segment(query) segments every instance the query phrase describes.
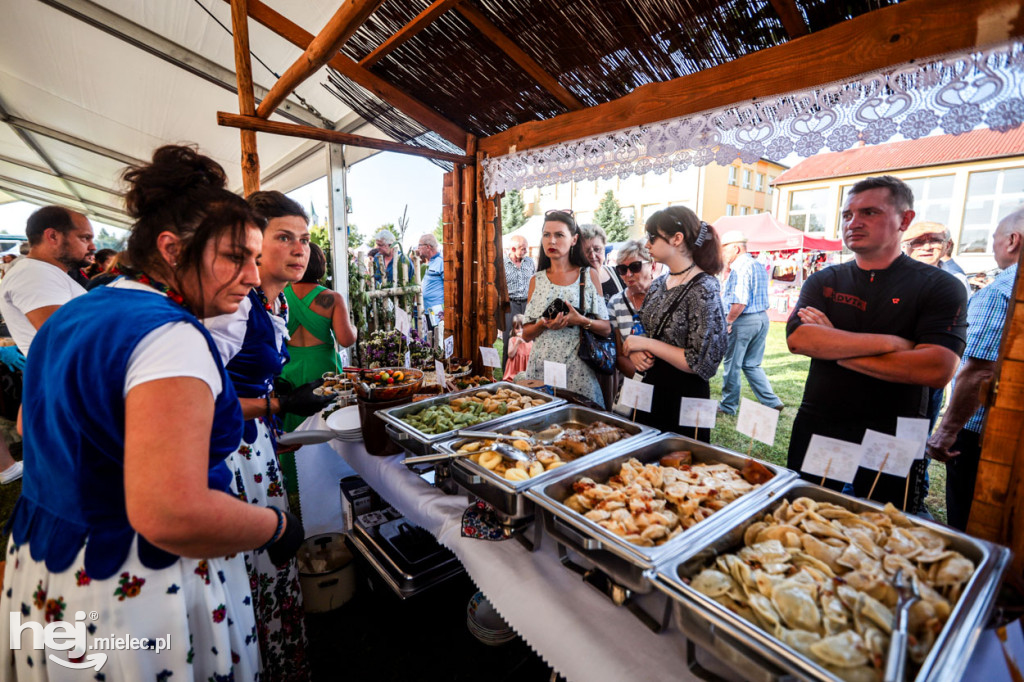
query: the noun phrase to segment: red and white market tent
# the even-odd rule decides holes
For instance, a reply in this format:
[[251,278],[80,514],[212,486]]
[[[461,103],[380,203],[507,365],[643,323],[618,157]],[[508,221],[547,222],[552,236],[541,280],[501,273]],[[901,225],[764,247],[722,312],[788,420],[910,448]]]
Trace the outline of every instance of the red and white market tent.
[[749,251],[786,251],[790,250],[825,251],[840,251],[842,247],[841,240],[816,237],[780,222],[769,213],[741,216],[729,216],[718,219],[713,225],[720,237],[727,232],[737,230],[743,233],[748,239],[747,247]]

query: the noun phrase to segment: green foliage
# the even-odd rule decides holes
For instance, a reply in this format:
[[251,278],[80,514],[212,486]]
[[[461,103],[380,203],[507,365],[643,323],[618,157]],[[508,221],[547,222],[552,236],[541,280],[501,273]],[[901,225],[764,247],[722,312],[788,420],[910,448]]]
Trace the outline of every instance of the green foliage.
[[348,243],[349,247],[355,249],[360,247],[367,243],[367,239],[359,231],[356,225],[350,223],[348,226]]
[[433,231],[435,237],[439,243],[443,243],[443,216],[439,215],[436,226]]
[[106,228],[101,228],[98,234],[94,234],[94,244],[97,250],[107,248],[119,251],[124,249],[127,236],[120,238],[106,230]]
[[608,190],[604,195],[594,215],[595,224],[604,229],[607,236],[608,244],[628,240],[628,226],[622,217],[619,204],[612,191]]
[[502,230],[503,234],[507,234],[519,228],[526,222],[525,205],[521,193],[517,190],[510,190],[501,200],[501,216]]

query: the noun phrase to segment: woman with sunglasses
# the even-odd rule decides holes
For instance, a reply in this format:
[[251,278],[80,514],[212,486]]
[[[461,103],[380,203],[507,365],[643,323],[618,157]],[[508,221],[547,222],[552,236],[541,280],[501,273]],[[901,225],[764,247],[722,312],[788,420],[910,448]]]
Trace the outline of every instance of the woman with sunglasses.
[[[636,370],[645,373],[644,382],[655,386],[651,412],[637,414],[638,421],[665,431],[677,430],[681,397],[710,398],[709,380],[716,372],[726,350],[727,338],[719,284],[715,276],[723,266],[717,233],[689,209],[681,206],[674,206],[654,213],[645,224],[650,252],[655,260],[667,266],[669,273],[651,285],[639,315],[645,334],[632,334],[624,340],[623,348]],[[710,442],[710,429],[700,429],[698,439]]]
[[[214,341],[199,318],[234,312],[259,280],[256,261],[262,247],[261,221],[243,200],[226,189],[227,176],[217,163],[188,147],[170,146],[156,150],[152,163],[127,171],[126,208],[135,221],[127,248],[134,271],[61,307],[38,333],[25,372],[27,384],[22,415],[25,455],[25,484],[13,516],[0,618],[0,677],[13,680],[80,679],[47,658],[60,658],[66,667],[80,666],[84,651],[36,651],[28,621],[41,627],[58,622],[89,629],[88,640],[130,636],[148,644],[140,648],[87,653],[86,664],[96,657],[96,679],[143,680],[257,680],[261,673],[251,593],[242,552],[266,547],[277,562],[291,558],[304,538],[301,523],[287,512],[241,501],[228,492],[231,474],[223,464],[242,436],[242,411]],[[13,628],[20,628],[20,647],[8,647]]]
[[648,291],[653,281],[653,262],[646,244],[638,240],[631,240],[624,243],[617,255],[616,273],[622,278],[627,286],[622,292],[611,297],[609,304],[610,314],[616,337],[617,359],[617,367],[626,377],[633,377],[636,371],[631,361],[622,348],[623,340],[633,333],[643,333],[643,327],[639,312],[642,308]]
[[[583,254],[579,230],[570,211],[548,211],[545,215],[538,268],[530,283],[525,316],[528,321],[523,330],[523,340],[534,342],[526,371],[519,376],[543,381],[545,360],[565,364],[567,389],[604,407],[604,400],[596,374],[578,355],[581,327],[606,337],[612,332],[604,299],[600,294],[600,284],[596,271],[590,268]],[[581,281],[584,289],[583,301],[580,296]]]

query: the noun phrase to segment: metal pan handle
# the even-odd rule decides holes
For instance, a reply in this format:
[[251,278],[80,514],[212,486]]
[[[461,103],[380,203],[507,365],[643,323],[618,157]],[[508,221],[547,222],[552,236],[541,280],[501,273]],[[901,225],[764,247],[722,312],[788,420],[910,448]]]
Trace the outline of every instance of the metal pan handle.
[[597,540],[583,535],[575,528],[565,523],[562,519],[556,517],[553,519],[556,530],[578,546],[589,551],[596,551],[604,549],[603,543]]
[[385,423],[385,430],[388,436],[395,442],[404,442],[413,439],[411,435],[403,431],[398,430],[388,423]]

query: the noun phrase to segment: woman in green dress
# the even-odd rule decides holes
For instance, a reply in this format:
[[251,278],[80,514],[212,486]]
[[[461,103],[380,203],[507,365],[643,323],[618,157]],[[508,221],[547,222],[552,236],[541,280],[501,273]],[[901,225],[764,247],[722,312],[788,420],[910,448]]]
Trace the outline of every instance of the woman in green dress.
[[[299,386],[319,378],[326,372],[340,372],[341,366],[335,343],[343,347],[351,346],[356,341],[356,329],[350,320],[346,302],[339,292],[330,290],[318,283],[326,274],[326,259],[322,250],[311,242],[309,263],[303,277],[297,282],[287,285],[284,291],[289,311],[288,324],[289,339],[287,343],[290,357],[280,377],[293,386]],[[297,428],[305,418],[289,414],[283,419],[283,430],[288,432]]]

